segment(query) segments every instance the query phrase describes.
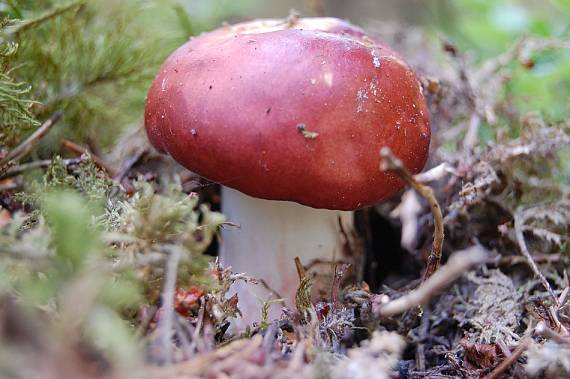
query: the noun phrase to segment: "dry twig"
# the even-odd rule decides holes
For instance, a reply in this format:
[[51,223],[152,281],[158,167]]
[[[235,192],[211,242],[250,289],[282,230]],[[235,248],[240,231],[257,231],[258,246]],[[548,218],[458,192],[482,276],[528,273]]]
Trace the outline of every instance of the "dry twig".
[[[423,211],[423,208],[418,195],[413,189],[409,189],[403,194],[400,204],[390,213],[390,217],[399,218],[402,225],[401,242],[401,246],[408,250],[412,251],[415,247],[418,238],[419,224],[419,218]],[[451,174],[457,176],[457,171],[449,164],[445,162],[429,170],[414,176],[415,180],[421,183],[427,183],[439,180]]]
[[487,251],[481,245],[477,245],[467,249],[457,252],[451,256],[448,262],[438,270],[428,279],[421,284],[418,288],[399,298],[380,305],[373,313],[381,317],[388,317],[396,315],[418,306],[426,303],[432,298],[460,277],[464,273],[474,266],[484,263],[488,255]]
[[449,174],[457,175],[457,170],[447,162],[444,162],[435,167],[432,168],[427,171],[421,173],[414,176],[415,180],[421,183],[426,183],[439,180],[445,177]]
[[485,377],[485,379],[497,379],[513,365],[529,346],[532,341],[531,337],[525,336],[521,341],[517,347],[509,357],[502,361],[500,365],[495,368],[490,374]]
[[13,160],[18,160],[29,154],[32,150],[40,141],[53,127],[61,118],[64,114],[61,112],[56,112],[47,120],[34,132],[25,140],[19,145],[8,153],[0,162],[0,167],[4,166],[4,165]]
[[428,203],[434,218],[434,235],[432,247],[423,279],[425,281],[438,269],[442,254],[442,249],[444,238],[444,228],[442,212],[438,202],[431,187],[425,185],[418,182],[409,172],[405,167],[400,159],[397,158],[388,147],[383,147],[380,152],[382,159],[380,165],[380,171],[394,171],[422,196]]
[[528,213],[524,212],[522,208],[518,208],[514,215],[514,227],[517,241],[519,245],[521,252],[526,259],[529,266],[553,299],[554,300],[554,304],[558,305],[558,299],[547,280],[544,276],[540,271],[528,249],[526,242],[524,238],[523,230],[523,226],[526,222]]
[[115,171],[107,165],[101,158],[95,155],[89,151],[85,148],[71,141],[62,138],[61,142],[64,147],[73,153],[77,155],[81,155],[86,154],[90,155],[95,165],[101,169],[106,171],[109,175],[109,176],[113,177]]
[[[0,174],[0,179],[3,179],[12,177],[17,176],[27,171],[39,168],[45,168],[50,166],[54,162],[51,160],[41,160],[37,161],[34,161],[20,165],[15,166],[11,167],[5,172],[1,175]],[[73,158],[71,159],[65,159],[61,161],[64,166],[70,166],[80,164],[85,158]]]

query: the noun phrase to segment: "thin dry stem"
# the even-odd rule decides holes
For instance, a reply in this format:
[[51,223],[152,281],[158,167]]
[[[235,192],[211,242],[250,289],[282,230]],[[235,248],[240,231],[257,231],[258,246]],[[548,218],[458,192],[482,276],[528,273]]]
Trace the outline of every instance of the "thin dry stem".
[[[12,177],[17,176],[27,171],[40,168],[46,168],[50,166],[53,162],[52,160],[41,160],[37,161],[34,161],[20,165],[10,167],[7,171],[0,175],[0,179],[3,179]],[[84,161],[84,158],[73,158],[71,159],[66,159],[62,160],[62,164],[67,167],[68,166],[77,165]]]
[[524,236],[523,231],[523,226],[526,221],[526,217],[524,211],[520,208],[515,212],[514,219],[514,227],[517,241],[519,245],[521,252],[526,259],[529,266],[553,299],[554,300],[554,304],[558,305],[558,299],[547,280],[544,276],[540,271],[528,249]]
[[30,153],[33,149],[40,141],[53,127],[61,118],[64,114],[61,112],[56,112],[47,120],[34,132],[25,140],[19,145],[8,153],[9,154],[0,161],[0,168],[6,164],[11,161],[15,161],[20,159]]
[[62,138],[61,142],[63,146],[71,152],[77,155],[81,155],[86,154],[90,155],[95,165],[101,169],[106,171],[109,175],[109,176],[113,177],[115,171],[110,167],[99,157],[89,151],[85,148],[71,141]]
[[405,167],[400,159],[397,158],[388,147],[383,147],[380,152],[382,159],[380,166],[380,170],[385,171],[394,171],[412,187],[418,193],[427,201],[429,205],[434,218],[434,234],[431,252],[429,256],[426,270],[422,281],[426,281],[438,268],[441,260],[444,237],[444,226],[441,208],[435,196],[431,187],[425,185],[418,182],[409,172]]
[[513,353],[508,357],[488,375],[484,379],[497,379],[513,365],[529,346],[532,341],[531,337],[525,336],[521,341]]
[[256,278],[250,276],[245,273],[233,273],[229,276],[232,282],[237,281],[244,281],[244,282],[263,286],[268,292],[272,294],[277,298],[282,298],[279,292],[272,288],[264,279],[260,279]]
[[429,278],[421,284],[418,288],[399,298],[381,305],[374,313],[381,317],[389,317],[403,313],[408,310],[427,303],[431,299],[456,280],[472,267],[483,263],[487,260],[488,253],[482,246],[477,245],[464,250],[459,251],[452,255],[447,263],[438,270]]
[[444,162],[435,167],[432,168],[427,171],[421,173],[414,176],[415,180],[421,183],[426,183],[439,180],[445,177],[450,174],[457,175],[457,170],[448,163]]

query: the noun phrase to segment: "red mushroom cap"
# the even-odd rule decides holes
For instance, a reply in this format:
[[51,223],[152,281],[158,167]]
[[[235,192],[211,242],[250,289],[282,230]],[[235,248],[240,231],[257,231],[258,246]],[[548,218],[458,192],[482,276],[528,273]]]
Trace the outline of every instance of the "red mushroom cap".
[[148,94],[145,112],[145,124],[150,141],[159,150],[167,153],[184,166],[206,178],[258,198],[293,201],[316,208],[352,210],[379,202],[398,191],[404,183],[393,174],[379,171],[379,150],[387,145],[412,173],[417,173],[423,168],[428,154],[430,135],[428,112],[420,84],[413,72],[398,54],[368,38],[360,29],[337,19],[299,19],[293,24],[275,20],[256,21],[223,28],[193,39],[174,52],[163,65]]

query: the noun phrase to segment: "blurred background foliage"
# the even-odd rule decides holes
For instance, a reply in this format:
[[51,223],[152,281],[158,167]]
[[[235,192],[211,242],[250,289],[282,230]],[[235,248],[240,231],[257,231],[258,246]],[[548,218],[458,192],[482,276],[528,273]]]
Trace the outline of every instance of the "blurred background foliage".
[[[501,0],[497,1],[475,0],[456,1],[450,0],[431,2],[430,10],[427,14],[427,19],[433,30],[444,35],[456,43],[460,50],[469,53],[473,60],[479,61],[498,55],[505,51],[523,36],[563,39],[570,39],[570,0],[526,1]],[[519,112],[539,111],[551,121],[560,122],[568,117],[570,109],[570,49],[555,49],[531,55],[526,65],[513,63],[512,79],[505,88],[505,96],[510,96]]]
[[[288,8],[295,7],[310,16],[306,1],[224,0],[0,0],[0,147],[4,154],[57,111],[63,111],[65,117],[34,153],[36,158],[50,157],[61,152],[60,137],[108,150],[125,130],[141,125],[146,92],[161,62],[188,38],[218,26],[224,21],[234,22],[257,17],[286,17]],[[83,332],[117,364],[133,361],[137,351],[127,324],[121,321],[144,295],[156,303],[162,272],[140,269],[145,264],[133,257],[174,246],[182,246],[187,261],[180,266],[190,274],[182,276],[187,284],[213,285],[204,273],[209,261],[201,255],[223,221],[222,216],[188,202],[186,196],[179,188],[160,195],[142,185],[134,199],[121,198],[113,190],[113,185],[97,178],[97,170],[91,165],[71,179],[56,161],[48,173],[28,188],[30,192],[22,198],[37,212],[31,216],[15,215],[10,227],[3,227],[0,234],[0,302],[8,302],[7,293],[48,315],[54,311],[56,301],[62,304],[57,328],[65,328],[66,317],[77,317],[77,323],[91,325]],[[360,0],[348,1],[332,0],[325,3],[328,15],[350,19],[364,26],[373,21],[389,21],[419,27],[433,39],[442,38],[451,41],[475,63],[499,55],[525,35],[561,39],[570,39],[570,0],[426,0],[386,1]],[[537,110],[551,123],[562,123],[570,116],[570,50],[557,49],[531,54],[529,62],[513,62],[511,79],[501,93],[520,114]],[[124,259],[108,247],[108,233],[117,233],[129,243],[126,268],[119,276],[105,264],[110,258],[116,263]],[[6,346],[0,343],[0,368],[14,364]],[[487,125],[479,131],[486,142],[495,139],[494,127]],[[198,226],[205,217],[214,226],[206,233]],[[501,121],[516,135],[517,124]],[[202,234],[197,242],[196,230]],[[66,316],[66,309],[74,311]]]

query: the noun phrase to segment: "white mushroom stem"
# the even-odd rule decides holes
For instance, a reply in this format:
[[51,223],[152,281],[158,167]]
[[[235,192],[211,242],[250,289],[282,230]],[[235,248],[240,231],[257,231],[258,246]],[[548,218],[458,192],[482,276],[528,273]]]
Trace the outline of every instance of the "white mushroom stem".
[[[253,277],[262,279],[285,300],[285,305],[291,309],[295,307],[295,295],[299,280],[294,261],[295,256],[299,256],[304,266],[316,261],[329,262],[344,260],[343,256],[346,239],[340,228],[339,219],[347,234],[351,236],[353,225],[353,212],[315,209],[291,202],[262,200],[251,197],[229,188],[222,187],[222,210],[229,220],[240,225],[240,228],[223,229],[222,234],[222,244],[220,254],[222,264],[227,267],[231,266],[233,272],[243,272]],[[261,319],[261,305],[272,296],[263,286],[238,282],[231,292],[238,293],[239,301],[238,305],[243,314],[242,322],[248,324]],[[324,288],[330,288],[331,284],[328,279],[332,277],[332,264],[318,264],[319,272],[330,275],[323,275],[327,283],[316,283]],[[279,317],[280,306],[271,306],[270,318]],[[317,282],[321,276],[316,277]]]

